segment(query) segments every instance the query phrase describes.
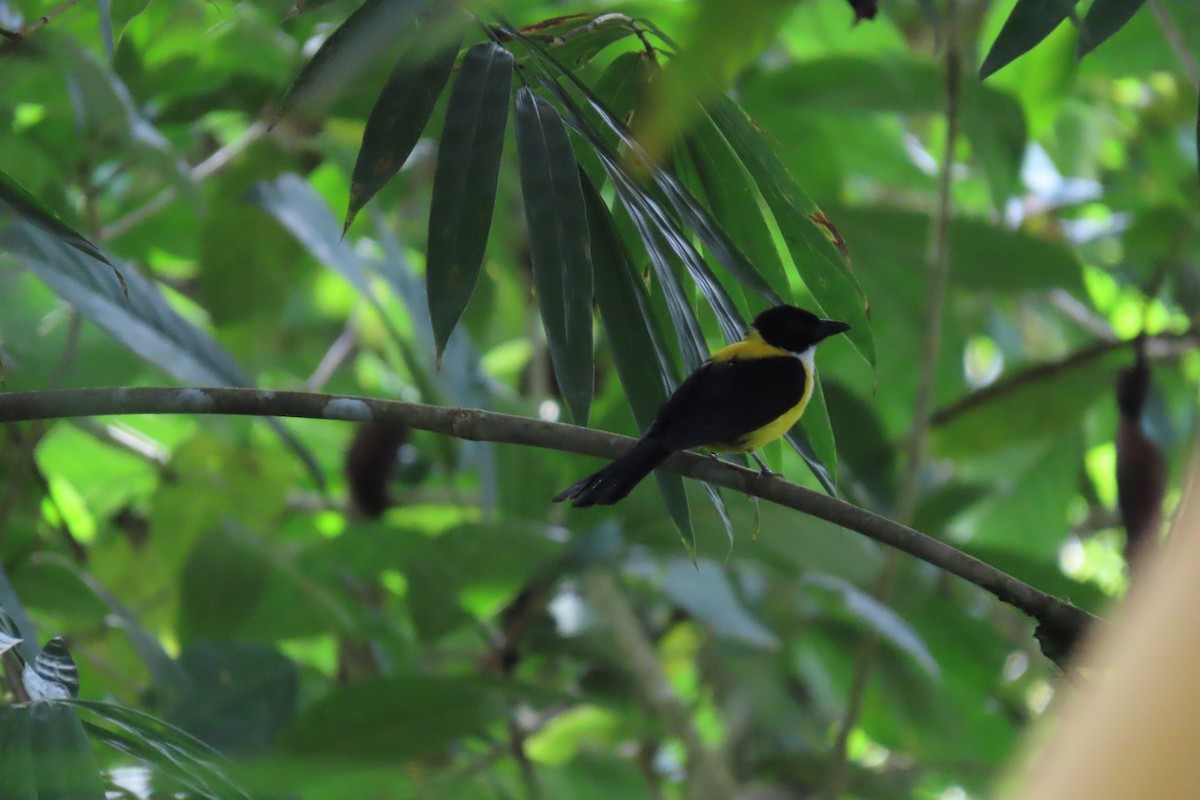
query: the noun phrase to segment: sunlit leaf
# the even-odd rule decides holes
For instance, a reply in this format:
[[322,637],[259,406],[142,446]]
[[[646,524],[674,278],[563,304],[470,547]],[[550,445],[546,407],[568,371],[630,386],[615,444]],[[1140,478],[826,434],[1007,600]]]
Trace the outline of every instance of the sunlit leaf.
[[507,120],[514,61],[508,50],[490,42],[472,46],[465,54],[451,94],[440,145],[430,210],[426,274],[430,309],[437,350],[441,354],[471,296],[482,265],[492,218],[500,160]]
[[539,304],[557,380],[575,424],[586,425],[593,392],[592,309],[593,274],[589,251],[588,230],[577,166],[564,124],[553,106],[524,86],[516,95],[516,134],[532,266]]

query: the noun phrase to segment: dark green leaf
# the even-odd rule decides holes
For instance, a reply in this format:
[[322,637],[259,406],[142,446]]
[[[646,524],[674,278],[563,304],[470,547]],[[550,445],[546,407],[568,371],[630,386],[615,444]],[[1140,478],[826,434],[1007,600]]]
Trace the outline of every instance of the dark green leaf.
[[706,625],[717,635],[762,649],[771,650],[778,648],[778,638],[746,609],[737,596],[725,571],[711,561],[705,560],[695,563],[675,559],[667,568],[663,590],[675,602]]
[[846,337],[872,366],[875,361],[875,348],[866,300],[845,259],[834,243],[836,229],[795,182],[747,117],[733,102],[718,96],[708,107],[708,113],[749,171],[772,213],[793,260],[815,302],[826,315],[849,323],[852,327]]
[[1099,46],[1124,26],[1144,4],[1146,0],[1095,0],[1085,16],[1080,31],[1080,37],[1078,45],[1078,56],[1081,58]]
[[574,424],[586,425],[593,392],[592,292],[593,278],[587,224],[577,166],[563,122],[552,105],[524,86],[516,95],[516,134],[531,259],[538,300],[555,373]]
[[440,751],[456,740],[482,732],[501,710],[488,682],[469,677],[406,673],[337,687],[303,712],[284,737],[284,749],[298,755],[370,761],[382,759],[395,763]]
[[585,65],[605,48],[633,34],[635,29],[634,25],[621,14],[602,14],[592,19],[567,27],[559,32],[547,31],[556,37],[549,44],[556,56],[564,63],[577,68]]
[[37,778],[37,797],[77,800],[103,800],[105,793],[89,742],[74,709],[65,704],[57,702],[44,702],[16,708],[30,714],[29,738],[32,752],[33,770]]
[[0,786],[4,789],[3,800],[38,800],[37,774],[35,770],[32,743],[32,705],[0,705]]
[[416,10],[419,3],[414,0],[365,0],[325,41],[293,81],[275,113],[275,122],[302,103],[325,100],[336,94],[398,39],[407,36],[419,26]]
[[430,211],[426,274],[430,310],[439,358],[471,296],[482,265],[493,212],[500,159],[506,127],[514,59],[506,49],[490,42],[473,46],[466,52],[449,100],[439,152]]
[[232,755],[259,755],[271,747],[280,731],[291,721],[296,712],[299,680],[296,665],[272,647],[263,643],[225,641],[191,645],[179,655],[179,664],[189,680],[190,690],[167,712],[171,722],[224,753]]
[[419,139],[447,82],[461,45],[461,37],[426,59],[421,43],[410,45],[392,72],[368,118],[352,176],[349,205],[343,229],[348,229],[358,212],[400,169]]
[[985,79],[1034,47],[1050,34],[1062,21],[1073,14],[1077,0],[1018,0],[1003,26],[982,64],[979,74],[980,80]]
[[[97,273],[88,257],[32,225],[16,225],[0,234],[0,242],[17,257],[19,263],[42,280],[57,294],[128,349],[182,381],[197,385],[249,386],[253,384],[230,355],[212,338],[186,320],[169,305],[155,283],[130,270],[123,284],[111,273]],[[268,422],[305,464],[317,485],[324,485],[323,473],[308,450],[276,419],[269,417]]]
[[107,265],[112,269],[118,280],[122,279],[121,274],[100,249],[86,238],[64,223],[51,211],[40,204],[36,198],[0,169],[0,210],[26,220],[73,248]]
[[[816,459],[825,470],[829,478],[836,487],[838,479],[838,464],[837,447],[818,369],[815,379],[814,389],[807,406],[799,422],[799,426]],[[835,491],[826,487],[832,493],[836,495]]]
[[[645,294],[645,288],[628,257],[612,219],[599,193],[590,181],[584,179],[583,186],[592,246],[596,298],[615,364],[627,400],[640,430],[646,430],[653,422],[676,379]],[[695,552],[695,536],[683,480],[679,475],[655,471],[655,476],[666,507],[690,554]]]
[[716,221],[769,284],[778,297],[790,299],[791,293],[786,273],[770,229],[760,208],[760,199],[747,171],[724,137],[707,115],[702,115],[691,128],[685,140],[713,216]]

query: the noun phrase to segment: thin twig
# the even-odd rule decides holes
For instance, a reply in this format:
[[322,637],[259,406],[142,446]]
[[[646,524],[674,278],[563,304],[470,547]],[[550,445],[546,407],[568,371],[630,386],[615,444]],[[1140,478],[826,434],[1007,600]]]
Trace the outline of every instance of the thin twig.
[[1192,52],[1182,32],[1174,20],[1169,10],[1161,0],[1149,0],[1149,6],[1162,33],[1164,38],[1178,60],[1194,86],[1200,85],[1200,61]]
[[[977,408],[995,401],[1029,385],[1085,365],[1112,352],[1131,347],[1134,340],[1117,339],[1095,342],[1056,360],[1035,364],[965,396],[934,412],[931,418],[933,426],[940,427]],[[1165,333],[1145,337],[1147,357],[1156,359],[1169,358],[1200,345],[1200,331],[1190,330],[1176,333]]]
[[[631,437],[564,424],[475,409],[444,407],[369,398],[239,388],[119,387],[0,393],[0,423],[123,414],[196,414],[289,417],[363,422],[371,419],[468,440],[522,445],[611,459],[624,455],[636,442]],[[777,478],[762,478],[760,472],[692,453],[677,453],[662,464],[662,469],[767,500],[851,530],[906,553],[972,583],[1037,621],[1044,648],[1071,640],[1097,618],[1067,602],[1051,596],[947,544],[880,515],[838,499]],[[548,496],[557,487],[545,487]]]
[[[897,506],[897,520],[909,526],[915,515],[927,453],[937,364],[940,357],[944,310],[949,271],[949,226],[952,210],[952,194],[955,150],[958,138],[960,65],[955,15],[955,0],[947,0],[942,29],[945,43],[944,60],[944,98],[945,138],[939,170],[937,199],[932,220],[926,261],[928,278],[920,371]],[[827,797],[836,800],[845,792],[849,777],[847,748],[850,735],[860,716],[879,644],[879,636],[875,629],[869,627],[861,636],[855,654],[855,667],[845,708],[831,751]],[[899,554],[892,550],[888,555],[872,590],[874,597],[884,604],[890,598],[900,564]]]
[[[206,159],[190,170],[190,179],[199,182],[226,167],[230,162],[267,133],[267,124],[261,121],[255,121],[241,136],[213,153]],[[173,186],[167,186],[145,204],[101,229],[97,238],[101,241],[107,241],[123,234],[148,219],[168,205],[178,195],[178,189]]]
[[689,776],[687,797],[691,800],[725,800],[737,796],[737,786],[730,764],[704,742],[695,726],[691,712],[677,696],[662,668],[652,643],[616,581],[607,570],[593,569],[585,577],[586,597],[610,629],[623,666],[632,674],[647,712],[661,721],[666,729],[683,743],[687,758]]
[[8,40],[0,50],[1,57],[24,41],[23,40],[78,3],[81,0],[64,0],[66,1],[17,31],[3,30],[3,35]]

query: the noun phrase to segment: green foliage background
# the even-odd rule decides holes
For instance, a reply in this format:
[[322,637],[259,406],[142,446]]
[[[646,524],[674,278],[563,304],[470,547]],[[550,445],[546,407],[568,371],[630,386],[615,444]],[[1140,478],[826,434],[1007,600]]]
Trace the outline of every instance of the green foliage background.
[[[320,44],[356,10],[352,2],[232,2],[110,0],[67,7],[21,41],[0,46],[0,357],[5,391],[109,385],[259,385],[482,407],[635,434],[696,352],[723,343],[719,293],[746,319],[777,295],[857,321],[855,338],[823,344],[819,365],[825,397],[805,416],[806,457],[777,445],[766,456],[791,479],[818,488],[826,468],[844,498],[894,516],[918,379],[944,114],[945,47],[961,53],[945,314],[927,462],[913,526],[1098,614],[1125,585],[1116,505],[1113,376],[1133,358],[1123,340],[1148,333],[1155,383],[1143,424],[1168,458],[1176,486],[1192,440],[1200,362],[1194,347],[1199,299],[1196,138],[1200,6],[1189,0],[1079,3],[1084,33],[1043,2],[961,2],[950,31],[942,5],[896,0],[859,25],[844,0],[747,4],[507,4],[478,13],[522,27],[565,14],[615,12],[648,20],[681,48],[655,81],[641,40],[620,25],[546,48],[651,144],[716,225],[710,233],[678,221],[688,245],[712,264],[720,290],[698,288],[669,243],[663,251],[697,326],[690,341],[671,315],[671,296],[597,152],[598,142],[630,155],[579,98],[597,134],[581,130],[532,49],[474,24],[383,43],[353,74],[300,72]],[[647,484],[611,511],[569,512],[548,499],[597,463],[561,453],[411,435],[389,488],[395,505],[378,521],[351,510],[344,466],[355,429],[342,423],[165,417],[97,418],[8,427],[0,441],[0,604],[18,619],[31,657],[39,640],[64,636],[81,672],[78,717],[60,705],[0,706],[0,762],[29,798],[53,796],[54,764],[85,765],[69,796],[99,797],[94,777],[205,796],[399,797],[718,797],[696,757],[703,750],[745,791],[823,792],[832,785],[861,798],[986,796],[1048,704],[1058,680],[1019,614],[972,587],[904,558],[888,593],[875,597],[887,555],[864,537],[806,517],[671,479]],[[496,62],[511,47],[516,73],[474,118],[453,110],[458,36]],[[832,753],[868,635],[879,639],[848,740],[846,771]],[[0,0],[0,28],[13,31],[58,7],[36,0]],[[613,627],[631,609],[656,657],[648,674]],[[438,268],[487,243],[473,293]],[[573,174],[564,134],[584,176],[578,208],[544,201]],[[124,708],[149,712],[233,759],[216,778],[193,740]],[[656,670],[686,713],[662,713],[647,682]],[[596,319],[569,311],[594,267]],[[744,121],[718,84],[750,115],[744,151],[724,121]],[[813,216],[819,208],[849,251],[847,263]],[[627,159],[646,199],[667,197]],[[489,232],[485,172],[499,164]],[[774,152],[795,181],[750,156]],[[588,261],[569,242],[587,221]],[[387,154],[414,148],[393,180]]]

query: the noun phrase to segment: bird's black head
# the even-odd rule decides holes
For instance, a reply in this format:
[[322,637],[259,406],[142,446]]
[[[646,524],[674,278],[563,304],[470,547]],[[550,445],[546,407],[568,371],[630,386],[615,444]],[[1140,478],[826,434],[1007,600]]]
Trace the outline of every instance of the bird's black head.
[[753,322],[753,326],[767,343],[789,351],[799,353],[813,346],[830,336],[848,331],[851,326],[844,322],[822,319],[808,311],[789,305],[779,305],[760,313]]

